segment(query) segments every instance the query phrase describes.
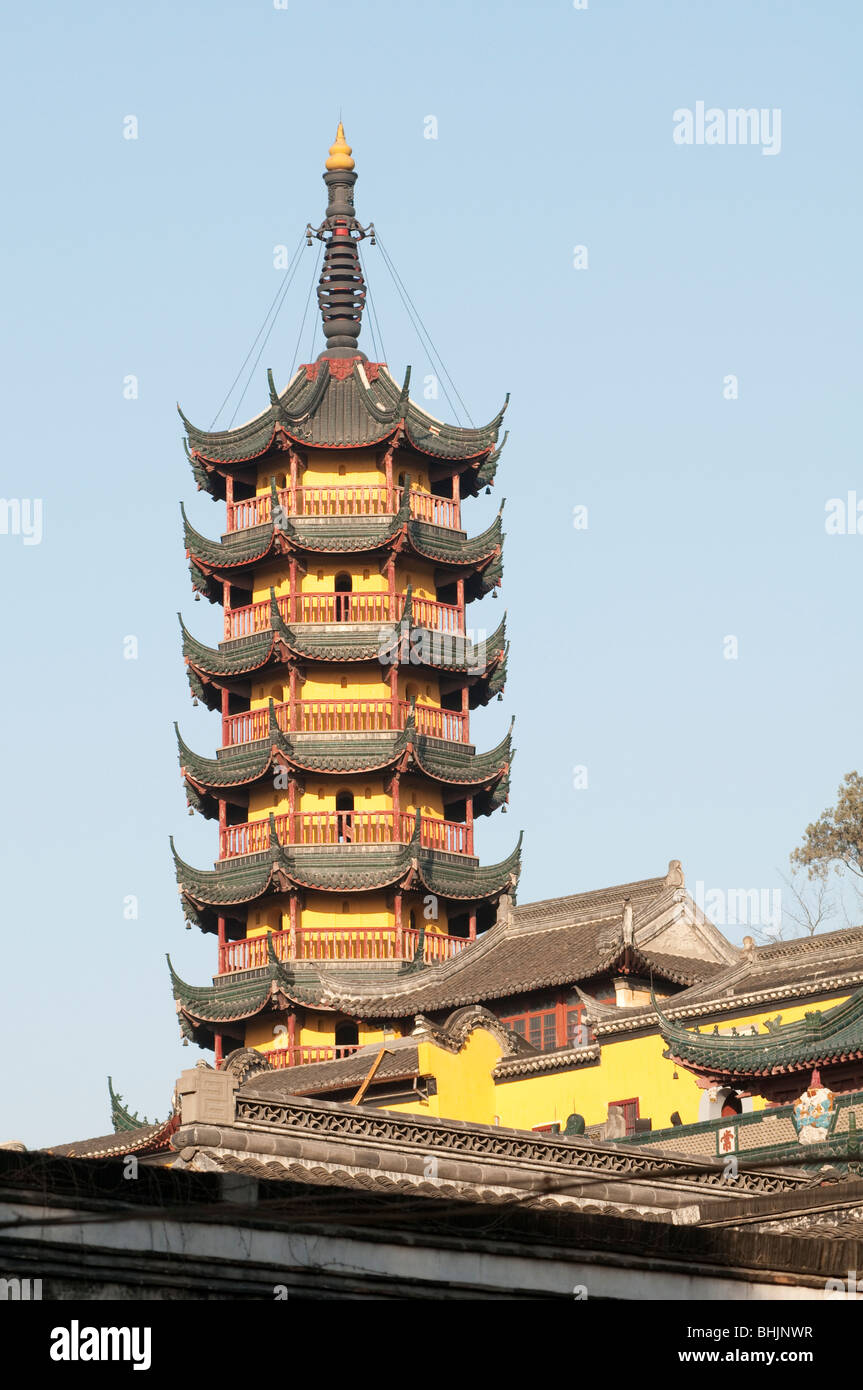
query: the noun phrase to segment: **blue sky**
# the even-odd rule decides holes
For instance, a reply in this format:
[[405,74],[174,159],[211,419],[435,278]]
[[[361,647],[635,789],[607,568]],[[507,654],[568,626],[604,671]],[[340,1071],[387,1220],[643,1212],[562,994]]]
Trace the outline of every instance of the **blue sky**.
[[[218,610],[192,602],[179,524],[179,499],[203,532],[220,534],[221,511],[193,487],[174,404],[207,426],[241,364],[280,282],[272,251],[324,215],[322,165],[341,109],[358,168],[357,214],[375,223],[476,423],[491,418],[509,389],[509,438],[493,495],[466,507],[469,530],[482,530],[506,495],[506,571],[500,600],[485,599],[474,621],[491,629],[506,606],[512,643],[506,696],[472,721],[478,747],[491,747],[515,713],[517,753],[509,813],[479,826],[482,858],[502,858],[525,828],[521,902],[653,875],[680,858],[690,887],[775,889],[806,824],[832,802],[842,774],[859,765],[861,535],[826,535],[825,503],[863,488],[856,400],[860,371],[860,6],[766,0],[486,4],[197,3],[18,7],[4,16],[4,442],[1,495],[42,501],[42,543],[0,534],[3,619],[4,1134],[37,1145],[106,1130],[105,1073],[148,1116],[166,1114],[174,1076],[200,1054],[180,1047],[163,954],[199,983],[214,971],[214,940],[183,930],[167,839],[200,866],[215,857],[214,826],[186,816],[171,723],[202,753],[216,746],[217,717],[191,706],[178,643],[176,610],[203,639],[218,640]],[[673,112],[697,104],[781,112],[781,147],[675,144]],[[266,405],[266,366],[285,384],[316,254],[308,250],[236,418],[245,420]],[[363,248],[392,372],[432,370],[375,248]],[[573,507],[588,507],[588,530],[573,528]],[[127,635],[138,638],[138,660],[122,658]],[[138,920],[123,918],[126,896],[138,898]],[[587,247],[588,268],[574,269],[574,246]],[[574,789],[574,767],[587,767],[588,788]],[[137,117],[138,139],[122,138],[127,116]],[[737,660],[723,658],[725,637],[737,638]],[[724,399],[727,376],[737,377],[738,399]]]

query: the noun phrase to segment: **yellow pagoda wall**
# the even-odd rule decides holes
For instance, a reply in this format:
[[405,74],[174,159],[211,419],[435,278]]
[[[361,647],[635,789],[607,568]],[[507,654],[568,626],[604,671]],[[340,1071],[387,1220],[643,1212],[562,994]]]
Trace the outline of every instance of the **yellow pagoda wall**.
[[[366,894],[310,891],[306,893],[304,906],[298,914],[298,927],[334,932],[360,926],[370,929],[383,929],[395,933],[394,907],[388,906],[384,892]],[[246,936],[251,938],[289,929],[289,899],[287,895],[274,895],[249,912]],[[428,934],[449,932],[446,905],[439,903],[437,920],[425,920],[422,895],[406,893],[403,897],[402,928],[408,930],[411,910],[416,914],[416,930],[423,926]]]
[[[309,786],[296,799],[296,812],[300,814],[336,812],[336,797],[343,791],[351,791],[354,796],[354,811],[358,813],[392,810],[392,796],[384,787],[382,778],[367,778],[366,773],[351,777],[332,777]],[[434,785],[423,786],[406,778],[401,783],[400,798],[401,811],[406,814],[414,814],[418,808],[423,816],[440,819],[445,818],[441,791]],[[287,789],[262,788],[251,791],[249,801],[249,821],[266,820],[270,811],[276,814],[287,813],[289,801]]]
[[[305,451],[306,469],[299,468],[297,474],[298,486],[316,487],[385,486],[386,479],[375,450],[352,449],[343,451],[310,449]],[[290,464],[286,455],[282,467],[275,467],[272,457],[257,470],[256,495],[269,494],[271,477],[275,476],[279,487],[288,486],[290,477]],[[429,491],[428,469],[413,457],[408,465],[394,459],[393,470],[393,483],[398,486],[398,474],[404,472],[409,473],[412,486],[421,490]]]

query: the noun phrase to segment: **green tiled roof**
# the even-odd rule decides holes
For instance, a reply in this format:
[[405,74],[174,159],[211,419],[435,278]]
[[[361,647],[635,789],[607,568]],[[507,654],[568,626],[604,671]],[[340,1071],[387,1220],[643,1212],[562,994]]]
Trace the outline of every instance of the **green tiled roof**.
[[112,1079],[109,1075],[108,1082],[112,1128],[115,1133],[132,1131],[151,1124],[156,1124],[161,1122],[151,1122],[145,1117],[139,1118],[136,1112],[130,1112],[124,1103],[121,1096],[113,1090]]
[[768,1076],[791,1071],[805,1072],[817,1066],[863,1059],[863,989],[859,989],[845,1002],[825,1010],[809,1010],[801,1020],[786,1024],[772,1024],[764,1034],[719,1035],[718,1029],[706,1032],[684,1028],[664,1017],[654,1002],[660,1022],[660,1032],[668,1047],[666,1056],[695,1071],[717,1078]]
[[[226,534],[220,542],[207,539],[191,526],[183,509],[184,541],[194,576],[203,578],[202,566],[221,573],[254,566],[270,556],[278,554],[277,537],[282,536],[288,549],[317,554],[359,554],[386,549],[403,531],[411,553],[441,565],[455,568],[472,567],[483,570],[485,582],[478,592],[487,592],[500,578],[502,572],[501,553],[504,539],[500,513],[486,530],[471,539],[462,532],[411,519],[406,515],[342,517],[316,519],[290,518],[276,530],[272,522]],[[487,571],[495,561],[497,565],[493,577]],[[198,580],[195,586],[205,592],[206,585]],[[407,492],[403,509],[406,513],[409,501]],[[220,590],[214,590],[213,598],[221,598]],[[445,571],[441,579],[448,582]]]
[[307,734],[293,735],[281,732],[275,720],[274,703],[270,700],[270,728],[268,738],[225,750],[215,759],[196,755],[184,742],[175,723],[180,768],[201,787],[213,790],[252,785],[269,774],[271,767],[283,761],[295,769],[342,775],[386,770],[396,765],[410,748],[409,766],[441,783],[467,790],[501,779],[513,762],[512,725],[504,738],[493,750],[477,755],[469,745],[428,738],[417,733],[413,718],[409,716],[404,730],[375,735],[358,734],[347,737]]
[[280,992],[293,1002],[303,1002],[303,994],[295,989],[289,971],[277,962],[254,972],[221,977],[213,986],[193,986],[181,979],[174,969],[169,955],[167,958],[173,994],[179,1006],[194,1019],[204,1022],[227,1022],[250,1018],[260,1012],[276,992]]
[[177,879],[187,915],[205,929],[212,925],[211,918],[235,907],[240,913],[269,893],[283,893],[295,887],[332,892],[366,892],[394,886],[425,889],[439,897],[453,901],[486,901],[514,888],[520,874],[522,837],[506,860],[492,866],[479,866],[473,857],[451,855],[420,847],[420,816],[409,844],[301,846],[279,845],[272,813],[270,819],[270,849],[262,853],[220,861],[212,871],[195,869],[180,858],[171,839]]
[[382,364],[373,381],[366,378],[358,362],[349,376],[342,381],[331,375],[326,362],[318,363],[311,381],[302,367],[280,396],[276,392],[270,375],[270,406],[259,415],[239,428],[216,432],[199,430],[180,412],[186,431],[190,457],[211,463],[238,464],[263,456],[279,436],[310,447],[327,448],[365,447],[392,437],[403,423],[408,442],[420,452],[442,460],[485,459],[494,449],[506,404],[490,423],[482,428],[466,428],[437,421],[408,398],[409,371],[401,388]]
[[400,665],[476,676],[471,686],[471,709],[504,690],[506,672],[505,614],[493,633],[475,645],[471,639],[433,632],[426,628],[396,624],[366,624],[370,634],[358,633],[356,624],[332,624],[319,631],[313,626],[289,626],[282,620],[271,591],[271,628],[253,635],[220,643],[218,648],[209,647],[190,635],[179,614],[184,656],[188,664],[192,691],[214,708],[218,698],[206,689],[201,676],[226,679],[246,677],[277,662],[301,657],[312,661],[348,663],[375,660],[386,666],[400,640]]

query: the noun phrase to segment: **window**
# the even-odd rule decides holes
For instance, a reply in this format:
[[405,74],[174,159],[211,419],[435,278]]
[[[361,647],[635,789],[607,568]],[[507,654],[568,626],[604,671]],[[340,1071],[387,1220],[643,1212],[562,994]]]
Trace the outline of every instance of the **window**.
[[525,1038],[532,1046],[542,1051],[554,1050],[557,1045],[555,1012],[553,1009],[526,1013],[503,1018],[502,1022]]
[[337,829],[339,843],[347,843],[353,841],[354,831],[354,796],[351,791],[345,790],[338,793],[336,797]]
[[609,1102],[609,1110],[613,1107],[622,1109],[626,1128],[625,1132],[627,1136],[635,1132],[635,1122],[639,1117],[639,1098],[631,1098],[625,1100],[614,1102]]
[[580,1004],[567,1006],[567,1045],[571,1047],[585,1046],[594,1039],[593,1032],[585,1018],[585,1005]]
[[336,1026],[335,1033],[336,1056],[345,1055],[343,1050],[354,1050],[358,1044],[358,1026],[356,1022],[344,1021]]
[[335,621],[348,621],[350,617],[350,596],[352,589],[352,576],[346,572],[341,572],[335,576],[334,586],[335,594]]

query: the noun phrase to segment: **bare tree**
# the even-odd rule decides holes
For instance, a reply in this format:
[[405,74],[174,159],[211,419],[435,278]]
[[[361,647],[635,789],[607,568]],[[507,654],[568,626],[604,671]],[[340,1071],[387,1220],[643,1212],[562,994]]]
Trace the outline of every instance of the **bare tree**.
[[794,869],[790,878],[780,872],[779,876],[790,892],[792,901],[790,906],[786,903],[783,907],[783,918],[788,917],[797,927],[802,928],[801,934],[813,936],[823,924],[836,915],[836,904],[834,891],[827,879],[818,878],[811,881],[801,879],[798,871]]

